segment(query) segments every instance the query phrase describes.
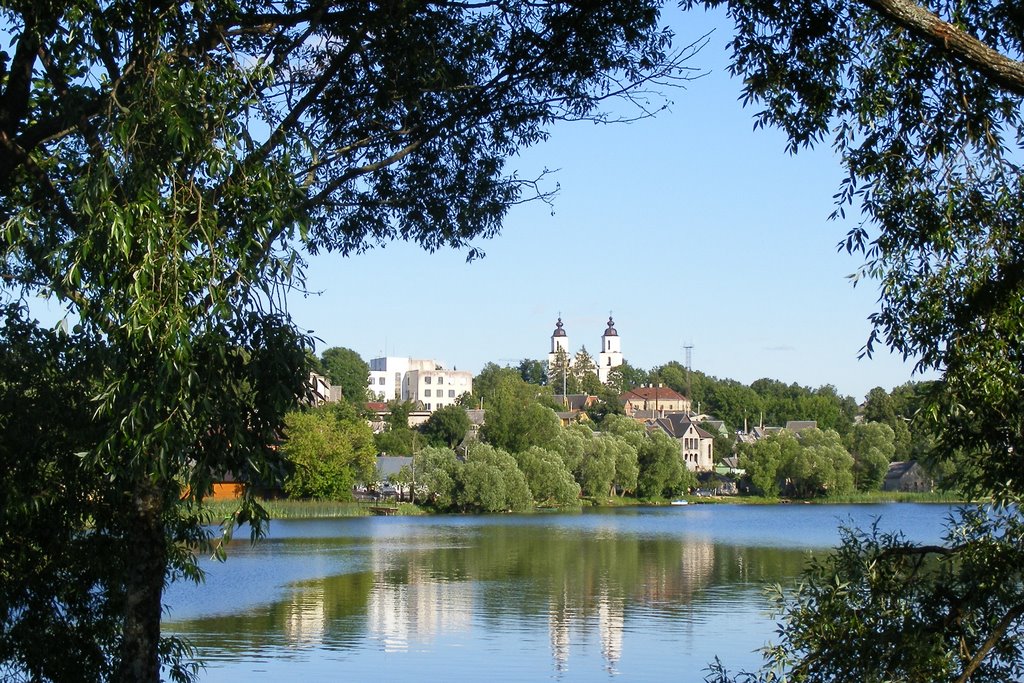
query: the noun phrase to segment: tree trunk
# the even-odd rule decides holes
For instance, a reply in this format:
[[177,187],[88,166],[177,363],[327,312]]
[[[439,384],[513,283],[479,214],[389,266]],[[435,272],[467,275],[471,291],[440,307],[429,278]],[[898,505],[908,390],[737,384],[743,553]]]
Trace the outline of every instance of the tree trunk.
[[118,679],[124,683],[160,683],[160,665],[158,652],[162,606],[162,592],[168,558],[165,534],[162,519],[162,498],[157,485],[146,480],[138,484],[133,501],[134,515],[127,525],[125,538],[129,560],[126,575],[125,615],[119,665]]

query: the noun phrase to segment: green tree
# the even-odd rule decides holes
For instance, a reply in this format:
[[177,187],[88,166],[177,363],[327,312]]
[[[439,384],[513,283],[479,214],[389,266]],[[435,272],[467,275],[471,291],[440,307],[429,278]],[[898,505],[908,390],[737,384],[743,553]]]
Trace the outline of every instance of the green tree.
[[421,429],[429,445],[453,448],[461,444],[471,426],[471,422],[464,409],[455,405],[451,405],[435,410],[423,425]]
[[537,399],[537,388],[522,381],[518,374],[514,373],[500,378],[492,396],[490,404],[485,410],[485,420],[480,432],[481,439],[494,446],[513,453],[535,446],[546,447],[552,443],[560,429],[560,424],[553,410],[539,403]]
[[909,412],[898,410],[896,401],[892,395],[880,387],[875,387],[869,391],[864,403],[863,414],[865,421],[876,422],[888,425],[894,431],[894,454],[891,459],[898,460],[905,460],[910,458],[913,452],[913,439],[908,424],[914,416],[917,408],[911,407],[905,396],[903,400],[903,409]]
[[574,357],[571,367],[571,372],[575,379],[575,384],[576,390],[569,393],[585,393],[589,395],[595,395],[600,392],[602,387],[597,375],[597,368],[594,359],[587,351],[584,345]]
[[511,368],[503,367],[489,361],[473,379],[473,392],[477,406],[482,401],[485,410],[490,407],[490,403],[494,398],[502,381],[508,378],[520,377],[518,371]]
[[637,449],[632,446],[625,438],[614,436],[607,436],[616,442],[615,453],[615,473],[613,481],[613,494],[616,489],[623,495],[634,493],[638,485],[639,465]]
[[600,429],[605,419],[610,415],[624,415],[624,405],[619,401],[617,393],[609,392],[606,386],[589,405],[585,409],[586,414],[592,424]]
[[457,499],[460,509],[484,512],[515,511],[528,509],[532,502],[532,495],[524,474],[520,471],[514,458],[504,450],[485,444],[477,443],[470,447],[466,462],[457,470],[460,484]]
[[562,507],[578,505],[580,493],[580,488],[558,453],[535,446],[514,454],[518,467],[525,477],[535,502],[540,504]]
[[633,366],[624,360],[622,364],[612,369],[609,374],[609,380],[605,383],[618,395],[652,381],[650,373],[639,368]]
[[[347,5],[318,1],[302,8],[249,2],[155,6],[127,1],[110,4],[6,4],[0,11],[0,28],[12,47],[0,62],[0,251],[3,288],[17,301],[43,293],[68,310],[81,326],[80,342],[105,346],[108,363],[94,378],[95,416],[106,432],[83,445],[83,465],[99,470],[124,509],[109,524],[132,552],[124,576],[123,628],[110,664],[122,681],[159,680],[161,593],[166,578],[195,572],[187,555],[168,555],[176,533],[200,533],[206,526],[186,513],[208,491],[210,478],[230,471],[250,480],[280,472],[280,456],[273,446],[285,413],[305,391],[309,339],[289,322],[283,302],[287,288],[302,281],[300,249],[350,254],[392,239],[410,240],[432,250],[448,245],[480,255],[472,240],[495,235],[508,207],[527,198],[537,178],[519,178],[504,162],[545,137],[547,125],[562,119],[604,119],[598,107],[609,97],[677,77],[682,57],[660,29],[656,2],[615,2],[599,13],[557,3],[491,5]],[[246,497],[240,512],[258,534],[264,514]]]
[[414,456],[417,479],[417,487],[423,487],[428,503],[440,510],[448,510],[455,506],[460,490],[459,470],[461,466],[454,451],[449,448],[427,447]]
[[1018,679],[1021,669],[1019,634],[1013,624],[1024,611],[1024,587],[1019,580],[1024,554],[1024,526],[1017,511],[1004,507],[993,510],[971,508],[960,511],[958,520],[947,529],[942,545],[917,546],[897,533],[841,529],[842,541],[837,550],[813,559],[791,595],[776,588],[776,607],[781,628],[779,642],[765,648],[767,663],[763,671],[730,676],[718,662],[705,679],[711,683],[771,683],[779,680],[780,671],[791,681],[944,681],[996,683]]
[[[1021,102],[1024,95],[1024,35],[1017,3],[980,0],[918,4],[901,0],[846,2],[800,0],[783,4],[724,0],[686,5],[726,6],[737,27],[733,43],[733,70],[745,83],[744,99],[758,107],[756,126],[777,126],[788,136],[790,151],[829,141],[843,166],[844,178],[837,193],[837,218],[852,204],[862,215],[841,246],[865,258],[856,278],[877,280],[881,297],[864,352],[883,344],[923,369],[942,373],[928,395],[924,412],[937,434],[932,456],[941,461],[969,462],[963,481],[966,495],[993,499],[1007,513],[969,537],[951,536],[940,553],[899,551],[912,559],[939,554],[954,568],[962,559],[973,571],[943,578],[919,593],[922,582],[876,583],[863,572],[852,582],[830,575],[813,585],[850,585],[837,598],[839,613],[823,608],[833,633],[844,633],[843,643],[825,638],[798,642],[801,633],[815,633],[797,620],[784,633],[794,659],[783,663],[781,675],[807,680],[806,668],[861,653],[870,658],[881,642],[889,653],[931,652],[935,669],[905,671],[900,662],[877,657],[872,668],[823,668],[818,680],[880,679],[929,680],[998,680],[1019,675],[998,670],[998,662],[1021,662],[1019,599],[1009,604],[1001,600],[1009,556],[989,555],[1019,514],[1024,485],[1024,366],[1024,331],[1019,323],[1024,290],[1020,228],[1024,224],[1019,141],[1024,135]],[[928,634],[926,642],[887,640],[887,631],[850,630],[860,614],[903,615],[887,607],[889,598],[922,621],[908,633]],[[854,558],[871,557],[870,546],[851,545]],[[988,556],[987,566],[969,561],[980,552]]]
[[412,402],[394,400],[388,403],[389,412],[385,418],[385,429],[374,436],[377,452],[394,455],[411,455],[416,451],[417,443],[417,432],[409,427],[409,416],[415,407]]
[[[125,556],[119,535],[115,533],[108,518],[118,514],[117,498],[109,499],[100,471],[82,466],[78,455],[98,439],[104,427],[93,419],[93,383],[105,362],[103,348],[79,333],[40,329],[19,306],[8,304],[0,308],[0,424],[5,432],[0,442],[0,500],[0,618],[0,662],[18,661],[29,680],[66,681],[110,678],[113,674],[108,654],[116,645],[121,624],[117,606],[125,598],[120,579]],[[74,493],[68,496],[56,495],[62,489]]]
[[547,447],[554,451],[559,455],[569,472],[576,472],[584,456],[587,442],[593,438],[593,431],[581,425],[571,425],[567,428],[558,430],[554,438]]
[[547,385],[548,381],[548,375],[546,365],[547,364],[539,360],[531,359],[526,358],[520,361],[518,368],[520,375],[524,382],[541,386]]
[[[767,498],[778,498],[781,492],[779,474],[784,458],[782,447],[789,444],[773,435],[751,444],[741,444],[739,466],[744,469],[754,488]],[[791,443],[793,448],[798,448],[794,438]]]
[[640,497],[648,498],[673,497],[682,493],[696,485],[696,479],[692,472],[688,471],[682,460],[679,445],[675,440],[661,433],[656,433],[645,438],[638,450],[638,458],[639,472],[637,482],[637,492]]
[[350,349],[342,347],[332,347],[325,350],[321,355],[320,360],[321,366],[326,373],[331,384],[341,386],[344,398],[347,402],[361,407],[367,400],[367,390],[369,371],[369,366],[358,353]]
[[566,395],[580,393],[579,385],[577,377],[571,365],[571,360],[568,355],[562,348],[558,348],[554,358],[547,368],[548,376],[548,386],[552,387],[555,393]]
[[284,480],[284,490],[291,497],[336,500],[351,500],[353,486],[358,482],[368,483],[375,480],[375,448],[373,435],[368,424],[348,404],[341,403],[290,413],[285,418],[285,437],[280,447],[291,470]]
[[688,373],[686,367],[681,364],[677,361],[671,361],[653,370],[650,373],[657,376],[653,383],[662,383],[677,392],[688,397]]
[[610,494],[615,477],[615,469],[618,453],[619,441],[615,436],[601,435],[597,435],[586,441],[584,452],[575,472],[576,479],[579,483],[583,494],[589,497],[603,497]]
[[853,470],[854,460],[845,447],[839,434],[834,430],[823,430],[814,428],[801,431],[799,435],[800,448],[796,452],[796,458],[782,464],[781,473],[790,479],[797,495],[805,498],[817,495],[841,495],[853,490]]
[[756,391],[733,380],[715,380],[709,383],[705,390],[705,401],[702,405],[702,409],[710,412],[730,426],[737,429],[741,428],[745,425],[756,425],[764,411],[764,402]]
[[854,426],[846,439],[848,450],[855,460],[853,471],[856,488],[861,491],[880,490],[895,452],[895,435],[891,427],[886,424],[875,422],[864,422]]

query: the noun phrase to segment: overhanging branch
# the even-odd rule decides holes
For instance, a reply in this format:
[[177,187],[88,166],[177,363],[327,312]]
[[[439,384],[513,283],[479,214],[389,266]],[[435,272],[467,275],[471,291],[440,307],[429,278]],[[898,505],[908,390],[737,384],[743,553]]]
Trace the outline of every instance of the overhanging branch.
[[990,79],[994,83],[1017,95],[1024,96],[1024,62],[1018,61],[1004,55],[960,28],[943,20],[923,7],[909,0],[858,0],[864,5],[884,16],[923,40],[941,49]]

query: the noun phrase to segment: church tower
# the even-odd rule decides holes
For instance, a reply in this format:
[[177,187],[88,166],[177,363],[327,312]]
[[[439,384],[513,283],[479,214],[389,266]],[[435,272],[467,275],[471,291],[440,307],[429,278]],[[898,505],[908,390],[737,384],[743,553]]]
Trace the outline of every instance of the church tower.
[[623,356],[621,350],[621,342],[614,324],[612,317],[610,316],[608,322],[607,327],[602,336],[601,341],[601,351],[598,358],[598,378],[602,383],[606,383],[609,377],[610,371],[623,363]]
[[559,317],[556,324],[556,328],[551,336],[551,344],[548,356],[548,368],[554,367],[557,356],[560,350],[565,354],[566,359],[571,359],[569,348],[569,341],[560,316]]

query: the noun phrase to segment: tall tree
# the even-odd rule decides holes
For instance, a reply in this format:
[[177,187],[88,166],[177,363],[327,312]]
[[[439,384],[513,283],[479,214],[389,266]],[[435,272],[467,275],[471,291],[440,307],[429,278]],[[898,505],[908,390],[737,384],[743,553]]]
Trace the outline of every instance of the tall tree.
[[[254,2],[157,4],[141,0],[103,2],[9,3],[0,8],[0,29],[13,47],[0,61],[0,277],[6,294],[21,302],[41,292],[67,307],[82,329],[75,343],[103,347],[106,361],[91,380],[95,421],[102,431],[80,445],[83,465],[96,471],[107,488],[94,499],[116,502],[119,514],[93,517],[88,532],[111,536],[133,551],[122,569],[110,564],[125,599],[92,592],[102,607],[120,610],[122,628],[105,655],[121,681],[159,680],[161,593],[167,576],[195,573],[188,554],[175,552],[179,540],[203,534],[202,519],[181,517],[210,490],[211,479],[228,471],[250,480],[280,475],[280,452],[273,447],[285,413],[306,390],[308,340],[285,316],[284,297],[290,285],[302,282],[300,249],[350,254],[395,238],[413,241],[431,251],[448,245],[481,255],[473,240],[496,234],[508,206],[528,198],[537,181],[504,169],[507,158],[546,137],[546,125],[565,119],[609,120],[598,110],[602,100],[623,94],[650,112],[639,92],[678,76],[683,56],[658,25],[659,3],[613,0],[599,10],[552,2],[349,4],[315,0],[301,5]],[[242,513],[258,533],[263,513],[246,497]],[[56,653],[68,644],[56,636],[48,641]],[[49,608],[60,612],[66,604],[55,594]],[[28,608],[16,602],[11,615]]]
[[578,381],[571,364],[571,359],[563,349],[559,348],[556,353],[553,362],[549,363],[547,370],[548,374],[548,384],[556,394],[574,394],[579,392]]
[[367,399],[367,391],[369,371],[369,366],[358,353],[348,348],[340,347],[332,347],[325,350],[321,355],[320,362],[331,384],[341,386],[344,398],[348,402],[357,406],[363,406]]
[[372,483],[375,479],[375,449],[373,434],[367,422],[347,403],[338,403],[290,413],[285,417],[285,436],[281,448],[290,470],[284,481],[284,491],[291,497],[336,500],[351,500],[353,486],[357,483]]
[[447,447],[453,449],[461,444],[471,426],[471,422],[464,409],[455,405],[449,405],[436,410],[430,416],[421,429],[428,443],[433,446]]
[[495,389],[490,404],[485,410],[485,421],[480,433],[482,439],[493,446],[514,453],[534,446],[547,447],[553,442],[560,428],[557,416],[552,409],[538,402],[536,386],[524,383],[514,371],[511,376],[503,377]]
[[473,395],[477,400],[477,404],[482,401],[485,410],[494,398],[502,381],[508,378],[521,378],[516,370],[501,366],[493,362],[488,362],[473,379]]
[[546,364],[539,360],[525,358],[519,362],[518,369],[523,380],[528,383],[542,386],[548,384],[548,376]]
[[[1019,249],[1024,218],[1024,186],[1019,144],[1024,135],[1024,33],[1019,4],[997,0],[934,1],[922,6],[909,0],[800,0],[780,4],[763,0],[688,0],[684,5],[725,6],[735,22],[732,71],[744,79],[744,100],[757,106],[756,126],[777,126],[788,136],[790,152],[829,141],[846,172],[837,195],[836,218],[855,206],[863,215],[841,246],[865,258],[856,279],[876,279],[880,285],[879,307],[864,351],[869,354],[880,344],[917,362],[917,369],[940,371],[926,410],[936,428],[935,457],[971,460],[965,493],[995,500],[994,525],[963,514],[964,533],[951,533],[943,547],[912,548],[899,539],[853,539],[823,577],[816,575],[796,597],[773,674],[806,679],[812,666],[816,680],[1001,680],[1018,675],[1024,648],[1019,636],[1024,610],[1019,591],[1008,596],[1003,590],[1014,556],[997,549],[1019,530],[1024,486],[1024,330],[1020,324],[1024,295],[1024,250]],[[950,569],[918,579],[916,568],[932,556]],[[903,633],[927,635],[927,642],[888,639],[896,622]],[[876,629],[859,618],[883,608],[887,623]],[[888,653],[924,653],[924,658],[873,657],[883,642]],[[847,586],[828,599],[813,586]],[[843,639],[821,638],[826,621],[830,633],[844,633]]]
[[601,389],[601,385],[597,375],[597,368],[594,360],[584,345],[574,357],[571,369],[572,374],[575,378],[576,392],[592,395],[597,394]]
[[846,438],[846,445],[855,462],[853,470],[856,489],[863,491],[879,490],[883,483],[890,463],[895,452],[895,435],[891,427],[883,423],[873,422],[865,422],[854,426]]

